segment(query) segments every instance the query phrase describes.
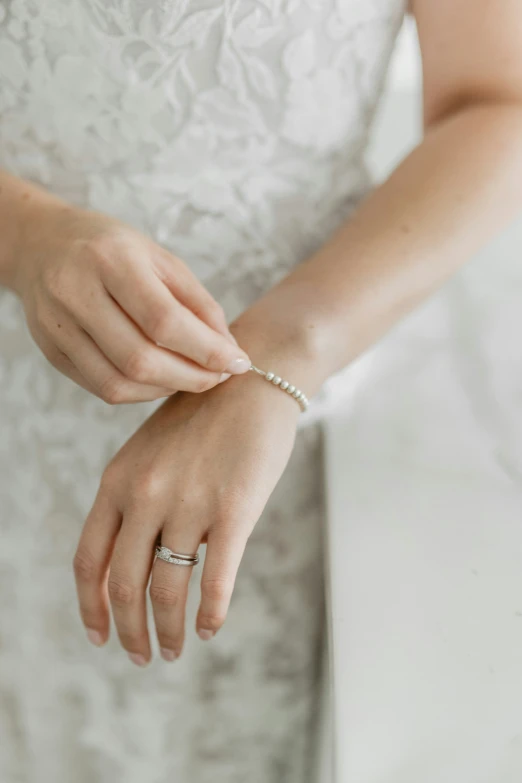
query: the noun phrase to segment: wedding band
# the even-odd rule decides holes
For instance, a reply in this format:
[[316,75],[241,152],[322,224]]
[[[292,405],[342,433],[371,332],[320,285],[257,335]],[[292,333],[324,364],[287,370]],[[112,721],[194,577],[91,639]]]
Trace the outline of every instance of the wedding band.
[[199,554],[191,555],[187,555],[176,553],[167,547],[158,544],[155,551],[156,557],[170,564],[185,566],[194,566],[198,564],[199,560]]

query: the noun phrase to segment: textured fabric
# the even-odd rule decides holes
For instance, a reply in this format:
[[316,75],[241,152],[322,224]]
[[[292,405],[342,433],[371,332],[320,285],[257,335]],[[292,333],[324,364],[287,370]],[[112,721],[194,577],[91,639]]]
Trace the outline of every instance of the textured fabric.
[[[199,641],[193,630],[201,565],[195,570],[187,613],[190,626],[182,659],[169,665],[157,657],[146,670],[139,670],[127,660],[115,638],[101,651],[89,646],[78,621],[71,564],[80,516],[74,484],[83,482],[80,464],[70,466],[72,486],[60,480],[65,475],[58,467],[48,469],[49,489],[30,465],[23,477],[20,461],[6,474],[7,461],[2,454],[2,472],[13,484],[13,498],[2,496],[0,575],[0,779],[6,783],[145,783],[215,783],[307,781],[312,763],[323,611],[321,531],[322,501],[319,430],[314,426],[301,432],[291,461],[249,543],[240,570],[227,625],[210,644]],[[98,439],[89,440],[87,420],[75,437],[98,446]],[[47,445],[35,437],[32,448],[38,451]]]
[[[404,9],[400,0],[0,0],[0,165],[76,203],[113,214],[144,231],[188,262],[233,318],[324,241],[370,187],[362,156],[391,47]],[[8,783],[91,783],[177,780],[181,783],[304,781],[308,773],[322,615],[320,528],[323,517],[317,428],[300,433],[292,462],[249,544],[227,628],[207,647],[192,637],[182,661],[172,666],[156,662],[145,672],[134,669],[114,642],[103,652],[87,647],[76,611],[70,563],[83,519],[105,463],[152,409],[150,405],[112,409],[77,388],[47,365],[29,339],[19,305],[9,293],[0,294],[0,778]],[[192,618],[197,596],[196,586],[191,598]]]

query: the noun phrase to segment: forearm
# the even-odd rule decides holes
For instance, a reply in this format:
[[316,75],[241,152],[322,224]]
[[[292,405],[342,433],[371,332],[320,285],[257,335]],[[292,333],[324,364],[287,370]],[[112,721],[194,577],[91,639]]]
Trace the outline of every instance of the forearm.
[[522,208],[522,105],[489,105],[467,107],[427,131],[425,139],[362,205],[354,216],[316,253],[248,310],[233,327],[237,339],[255,361],[256,351],[263,352],[263,346],[257,345],[256,328],[264,324],[264,340],[284,362],[285,350],[304,358],[293,360],[290,368],[305,375],[301,381],[312,394],[329,375],[341,369],[381,337],[394,323],[438,288],[445,280]]
[[0,286],[13,289],[16,272],[18,252],[25,235],[30,232],[31,218],[35,211],[45,205],[62,203],[54,197],[35,185],[0,170]]

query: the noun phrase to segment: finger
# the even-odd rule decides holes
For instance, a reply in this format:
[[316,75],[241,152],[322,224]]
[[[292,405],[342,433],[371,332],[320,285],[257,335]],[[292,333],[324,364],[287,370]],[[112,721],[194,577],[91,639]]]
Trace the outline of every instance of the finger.
[[72,380],[87,391],[96,395],[96,390],[81,374],[67,355],[54,345],[51,341],[39,334],[35,339],[45,357],[59,372]]
[[[103,279],[108,291],[125,313],[129,314],[148,338],[156,345],[162,346],[214,373],[240,374],[249,370],[250,362],[248,357],[229,337],[225,337],[212,328],[189,309],[174,298],[162,281],[150,270],[143,270],[134,266],[125,270],[125,266],[110,266],[104,273]],[[137,289],[141,293],[136,296]]]
[[107,590],[107,576],[112,552],[122,517],[112,499],[110,493],[101,487],[85,523],[76,552],[73,564],[81,617],[86,628],[89,640],[98,646],[106,642],[109,635],[109,608]]
[[[189,582],[194,566],[173,565],[157,558],[153,564],[150,592],[158,640],[162,657],[166,660],[175,660],[181,653],[183,647],[185,631],[185,611]],[[184,524],[179,519],[175,522],[167,523],[162,530],[161,543],[176,553],[192,555],[198,550],[202,535],[196,525]]]
[[[63,325],[61,329],[56,331],[52,336],[59,351],[66,357],[72,357],[71,362],[88,386],[88,390],[108,403],[115,404],[150,401],[170,396],[174,389],[159,385],[150,385],[128,379],[109,361],[89,335],[76,325],[72,323]],[[85,384],[79,383],[86,388]],[[69,377],[73,377],[69,372]]]
[[208,536],[207,549],[204,568],[201,583],[201,600],[196,622],[196,629],[199,636],[204,640],[210,640],[224,623],[227,615],[238,569],[245,549],[247,538],[237,532],[227,533],[223,531],[211,530]]
[[65,353],[58,352],[57,361],[53,364],[61,373],[76,383],[76,384],[92,394],[96,395],[96,390],[82,375],[71,360]]
[[103,317],[94,319],[86,312],[79,317],[81,325],[106,357],[128,381],[138,384],[169,389],[169,394],[178,391],[202,392],[218,384],[222,374],[207,371],[188,360],[150,342],[128,317],[110,295],[105,292],[106,302]]
[[[120,642],[128,654],[132,662],[139,666],[144,666],[151,660],[151,650],[147,622],[146,599],[146,589],[150,574],[154,555],[155,543],[159,528],[150,523],[151,510],[143,507],[125,513],[122,525],[115,546],[111,564],[108,586],[110,600],[115,624]],[[145,516],[149,517],[145,525]]]
[[177,302],[177,311],[171,311],[171,315],[165,319],[163,326],[152,331],[161,338],[156,342],[187,357],[205,369],[212,372],[227,373],[234,375],[240,375],[248,371],[251,365],[249,357],[237,344],[219,334],[202,321],[188,309]]
[[235,343],[235,338],[231,335],[223,309],[191,270],[177,258],[161,247],[159,253],[154,255],[154,266],[158,275],[173,295],[186,307],[205,323]]

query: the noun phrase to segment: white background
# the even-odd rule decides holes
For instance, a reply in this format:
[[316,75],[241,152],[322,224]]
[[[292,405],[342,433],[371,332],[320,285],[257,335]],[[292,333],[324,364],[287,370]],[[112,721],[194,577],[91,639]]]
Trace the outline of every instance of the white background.
[[[331,630],[329,657],[334,700],[326,708],[322,783],[520,783],[522,772],[522,355],[522,221],[500,237],[447,286],[362,361],[364,381],[346,410],[336,410],[327,425],[328,566]],[[376,178],[381,178],[420,137],[420,73],[414,31],[412,25],[404,34],[392,68],[369,159]],[[334,770],[329,766],[329,736],[335,744]]]

